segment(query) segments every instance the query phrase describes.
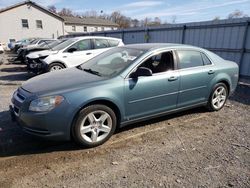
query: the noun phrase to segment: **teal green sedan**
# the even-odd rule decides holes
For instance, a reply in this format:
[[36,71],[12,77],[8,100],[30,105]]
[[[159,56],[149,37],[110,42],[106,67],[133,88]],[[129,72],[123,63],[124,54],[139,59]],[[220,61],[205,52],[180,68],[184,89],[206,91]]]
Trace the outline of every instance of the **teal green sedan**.
[[22,127],[24,131],[30,134],[49,139],[60,140],[68,140],[72,139],[81,145],[88,147],[93,147],[104,143],[109,139],[116,129],[129,124],[200,106],[204,106],[211,111],[217,111],[222,109],[228,97],[236,88],[239,75],[239,70],[238,65],[234,62],[225,60],[213,53],[207,50],[193,46],[177,44],[137,44],[114,48],[99,55],[79,66],[38,76],[26,81],[18,90],[14,92],[10,109],[12,116]]

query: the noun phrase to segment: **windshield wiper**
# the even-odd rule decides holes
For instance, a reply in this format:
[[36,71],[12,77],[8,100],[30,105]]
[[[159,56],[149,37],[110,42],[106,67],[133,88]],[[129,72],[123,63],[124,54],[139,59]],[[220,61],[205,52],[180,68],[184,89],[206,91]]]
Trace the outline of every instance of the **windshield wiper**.
[[95,75],[101,76],[101,74],[97,71],[95,71],[91,69],[82,69],[85,71]]

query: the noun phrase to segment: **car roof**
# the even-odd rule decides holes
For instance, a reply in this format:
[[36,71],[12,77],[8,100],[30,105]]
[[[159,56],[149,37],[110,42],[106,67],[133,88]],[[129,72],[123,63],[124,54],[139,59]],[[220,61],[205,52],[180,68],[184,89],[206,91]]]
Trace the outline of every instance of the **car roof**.
[[108,37],[100,36],[83,36],[81,37],[74,37],[74,39],[93,39],[97,38],[104,39],[108,39],[119,40],[123,40],[119,38]]
[[177,49],[184,48],[189,49],[187,48],[193,49],[197,49],[201,50],[201,48],[189,45],[173,43],[141,43],[137,44],[133,44],[125,45],[124,47],[137,49],[142,50],[146,50],[146,51],[150,50],[150,51],[158,49],[174,48]]

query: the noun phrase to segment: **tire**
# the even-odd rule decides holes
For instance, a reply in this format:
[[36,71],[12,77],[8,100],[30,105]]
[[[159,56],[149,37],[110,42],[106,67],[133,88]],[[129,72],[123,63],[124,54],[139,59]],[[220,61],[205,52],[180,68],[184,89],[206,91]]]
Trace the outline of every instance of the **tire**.
[[208,110],[211,111],[218,111],[222,109],[225,104],[228,97],[228,90],[227,86],[223,83],[217,83],[213,88],[212,92],[211,92],[207,105]]
[[64,65],[63,65],[60,63],[53,63],[49,65],[48,72],[58,71],[65,68]]
[[117,123],[117,119],[115,114],[113,110],[110,108],[104,105],[92,105],[87,107],[80,111],[72,128],[72,135],[74,140],[80,145],[89,148],[98,146],[106,142],[113,134],[116,128]]

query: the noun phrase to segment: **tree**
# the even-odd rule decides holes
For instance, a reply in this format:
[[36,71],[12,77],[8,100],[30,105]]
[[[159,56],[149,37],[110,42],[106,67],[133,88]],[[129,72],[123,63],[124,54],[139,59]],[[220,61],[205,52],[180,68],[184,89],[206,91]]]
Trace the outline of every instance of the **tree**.
[[57,13],[61,16],[73,16],[73,11],[72,10],[67,8],[63,8],[60,12]]
[[176,22],[177,16],[175,15],[174,14],[171,18],[172,21],[170,22],[173,24],[177,23]]
[[53,5],[49,6],[48,5],[48,10],[54,13],[57,13],[56,7]]
[[127,17],[123,15],[118,11],[113,11],[115,12],[111,13],[110,18],[110,20],[118,24],[120,28],[126,28],[130,27],[131,23],[131,18]]
[[97,11],[93,10],[89,10],[91,11],[87,11],[84,13],[83,14],[84,17],[97,18],[98,16]]
[[215,16],[213,20],[213,21],[217,21],[221,19],[220,18],[219,16]]
[[131,25],[129,26],[134,27],[140,27],[140,21],[137,19],[131,19]]
[[141,26],[144,27],[146,27],[150,25],[151,20],[152,19],[147,17],[145,18],[144,19],[139,22],[141,22]]
[[246,17],[249,15],[243,13],[243,11],[237,10],[235,10],[235,11],[231,13],[228,15],[228,19],[232,19]]

